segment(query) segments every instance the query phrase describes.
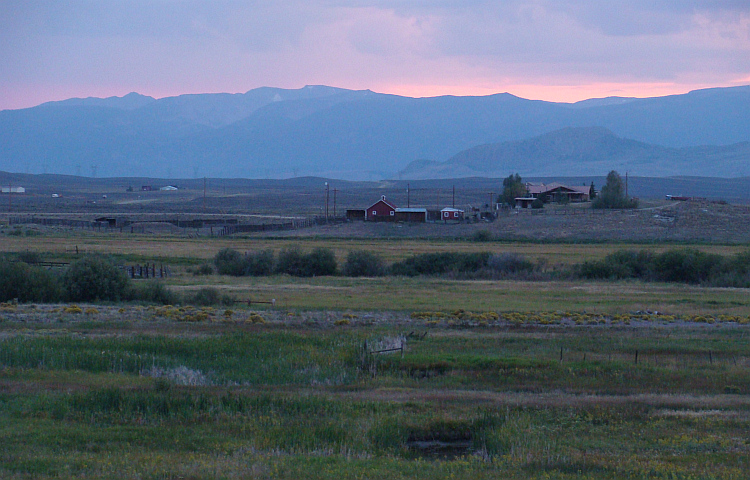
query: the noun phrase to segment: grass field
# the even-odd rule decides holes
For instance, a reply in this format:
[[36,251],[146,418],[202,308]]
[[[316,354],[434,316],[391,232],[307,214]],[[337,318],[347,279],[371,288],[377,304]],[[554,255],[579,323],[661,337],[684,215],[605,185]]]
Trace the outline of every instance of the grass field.
[[[616,250],[629,249],[659,252],[675,247],[674,245],[659,243],[627,243],[617,242],[595,243],[577,243],[483,242],[453,239],[382,238],[378,239],[344,238],[267,238],[263,237],[247,238],[187,238],[183,236],[147,236],[74,232],[69,234],[60,234],[25,237],[5,236],[0,243],[0,252],[15,252],[32,251],[71,257],[77,246],[80,252],[122,255],[146,261],[155,260],[174,263],[203,261],[212,259],[220,249],[228,247],[241,251],[255,251],[269,248],[278,251],[284,248],[295,247],[310,250],[321,247],[333,249],[339,262],[343,262],[348,252],[355,250],[367,250],[379,254],[388,262],[400,261],[412,254],[453,251],[466,252],[518,253],[536,261],[542,259],[553,265],[578,263],[584,260],[600,259]],[[747,245],[695,244],[694,247],[706,252],[729,255],[747,250]]]
[[[746,479],[750,448],[747,433],[750,420],[750,338],[744,325],[599,325],[454,326],[385,313],[366,316],[298,312],[290,321],[278,313],[264,312],[266,323],[250,322],[250,311],[239,310],[227,319],[221,311],[210,310],[204,322],[181,322],[144,307],[99,307],[96,314],[68,314],[45,307],[21,306],[5,310],[0,328],[0,453],[0,476],[16,478],[421,478]],[[396,346],[396,353],[371,353]]]
[[[133,304],[63,305],[0,305],[0,478],[289,478],[340,479],[380,478],[553,479],[747,479],[750,468],[750,299],[747,290],[633,281],[497,281],[418,277],[261,277],[195,276],[188,269],[208,261],[224,246],[241,250],[330,247],[340,261],[352,250],[369,249],[391,262],[424,252],[513,252],[553,266],[597,259],[619,249],[667,250],[662,244],[474,242],[464,240],[291,238],[202,239],[85,234],[46,235],[2,238],[0,252],[38,252],[51,259],[72,260],[78,252],[110,254],[131,262],[159,261],[174,266],[167,287],[185,293],[209,286],[242,301],[276,301],[276,305],[238,303],[230,307],[154,306]],[[726,256],[746,250],[745,246],[695,244],[695,248]]]

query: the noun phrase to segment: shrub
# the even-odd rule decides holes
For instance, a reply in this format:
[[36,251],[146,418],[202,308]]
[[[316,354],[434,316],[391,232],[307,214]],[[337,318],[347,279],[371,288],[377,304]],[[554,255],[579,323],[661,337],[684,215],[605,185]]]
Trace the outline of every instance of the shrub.
[[653,279],[655,275],[654,268],[654,256],[651,252],[623,250],[614,252],[608,255],[603,260],[595,261],[585,262],[578,267],[578,271],[579,275],[585,278],[596,279],[618,279],[637,278],[647,280]]
[[214,269],[210,264],[206,263],[203,263],[205,264],[202,264],[194,271],[194,275],[211,275],[214,273]]
[[58,276],[47,270],[37,267],[33,267],[21,262],[16,263],[0,259],[0,302],[17,299],[21,302],[43,302],[47,303],[60,301],[64,295],[62,284]]
[[230,248],[224,248],[217,253],[214,260],[218,273],[224,275],[240,276],[244,275],[247,267],[246,258],[239,252]]
[[132,300],[165,305],[171,305],[180,303],[180,295],[170,290],[161,282],[157,280],[153,280],[142,283],[138,283],[132,286],[129,295],[129,299]]
[[519,254],[508,252],[509,253],[494,254],[490,256],[487,262],[486,270],[490,272],[493,277],[503,277],[516,275],[522,272],[527,272],[533,270],[535,264]]
[[474,242],[488,242],[493,240],[493,236],[491,232],[485,229],[481,230],[475,231],[471,238]]
[[217,289],[210,287],[205,287],[200,289],[193,295],[188,297],[188,302],[195,305],[203,306],[226,305],[231,305],[234,303],[234,299],[228,295],[221,295]]
[[722,266],[722,257],[715,254],[710,254],[694,249],[682,249],[678,250],[671,250],[658,255],[655,259],[655,266],[658,278],[664,281],[672,282],[695,283],[700,283],[709,279],[713,273],[719,273]]
[[118,301],[125,298],[130,289],[130,280],[123,271],[103,257],[93,256],[83,258],[70,265],[63,278],[63,282],[68,299],[72,301]]
[[77,305],[69,305],[63,309],[63,313],[72,314],[81,314],[83,313],[83,309]]
[[18,260],[25,263],[30,264],[30,265],[40,263],[42,260],[42,255],[37,252],[26,251],[18,254]]
[[278,257],[275,270],[277,273],[286,274],[293,276],[303,276],[304,268],[303,256],[300,252],[298,248],[294,247],[285,248],[280,251]]
[[365,251],[352,251],[347,254],[346,262],[343,267],[343,275],[353,277],[369,277],[382,276],[385,272],[384,262],[380,256],[371,252]]
[[337,264],[333,250],[326,248],[317,248],[302,258],[305,265],[305,276],[324,276],[335,275],[337,271]]
[[324,248],[318,248],[307,254],[303,254],[296,248],[286,248],[279,253],[276,265],[276,272],[293,276],[304,277],[330,275],[335,275],[337,270],[337,264],[332,250]]
[[397,275],[411,276],[422,275],[441,275],[445,274],[462,275],[473,274],[485,267],[490,257],[490,252],[471,253],[451,252],[445,252],[443,253],[431,253],[414,255],[400,262],[394,263],[391,267],[392,274]]
[[274,254],[272,250],[263,250],[252,253],[247,253],[245,256],[245,270],[243,274],[251,276],[260,276],[271,275],[274,270]]
[[207,306],[218,305],[220,302],[220,295],[217,289],[209,287],[204,287],[197,291],[190,299],[190,303],[197,305],[203,306]]

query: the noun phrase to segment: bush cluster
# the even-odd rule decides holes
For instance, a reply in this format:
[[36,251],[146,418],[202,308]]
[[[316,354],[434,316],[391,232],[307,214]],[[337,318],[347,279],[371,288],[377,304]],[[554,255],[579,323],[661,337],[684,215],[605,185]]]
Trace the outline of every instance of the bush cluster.
[[446,252],[442,253],[433,253],[419,254],[409,257],[402,261],[392,264],[390,272],[394,275],[410,276],[427,275],[463,275],[472,274],[481,270],[487,267],[491,254],[488,252],[472,253],[454,252]]
[[126,274],[107,258],[98,256],[89,256],[72,263],[64,272],[54,272],[19,261],[14,263],[6,259],[0,259],[0,301],[7,301],[15,299],[23,303],[34,302],[50,303],[59,302],[95,302],[140,301],[165,304],[178,303],[179,296],[165,287],[161,282],[155,281],[136,284],[129,279]]
[[49,303],[64,300],[64,292],[63,285],[58,276],[47,270],[38,267],[34,267],[22,262],[11,262],[5,259],[0,259],[0,302],[17,299],[21,302],[42,302]]
[[383,261],[381,257],[373,253],[366,251],[351,251],[348,254],[342,270],[343,275],[351,277],[371,277],[382,276],[387,272]]
[[650,252],[626,250],[615,252],[598,261],[585,262],[577,267],[579,277],[592,279],[639,279],[649,281],[658,281],[719,286],[750,287],[750,251],[727,257],[708,253],[695,249],[685,248],[669,250],[658,254]]
[[263,276],[275,273],[301,277],[335,275],[337,271],[337,263],[333,251],[325,248],[317,248],[308,253],[304,253],[297,248],[292,247],[281,250],[276,258],[272,250],[265,250],[243,254],[231,248],[225,248],[218,252],[214,259],[218,274],[238,276]]

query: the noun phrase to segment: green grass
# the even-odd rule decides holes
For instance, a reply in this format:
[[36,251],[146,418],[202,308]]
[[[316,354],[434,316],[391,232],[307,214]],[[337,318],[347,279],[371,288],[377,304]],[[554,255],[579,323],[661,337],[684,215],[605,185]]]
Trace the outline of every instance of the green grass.
[[276,307],[309,310],[355,310],[450,311],[461,309],[476,311],[583,311],[607,313],[624,313],[649,310],[678,314],[717,314],[750,315],[750,300],[745,289],[711,288],[661,283],[630,281],[608,282],[580,281],[463,281],[438,278],[419,278],[388,277],[370,278],[320,277],[303,279],[285,276],[259,277],[207,277],[184,276],[170,279],[168,284],[178,291],[192,291],[205,286],[212,286],[241,300],[276,301]]

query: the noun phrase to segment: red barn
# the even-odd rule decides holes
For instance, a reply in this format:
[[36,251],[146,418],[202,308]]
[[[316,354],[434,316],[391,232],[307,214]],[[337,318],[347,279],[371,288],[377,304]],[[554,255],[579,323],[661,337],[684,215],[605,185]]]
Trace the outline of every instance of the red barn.
[[371,221],[395,221],[395,216],[396,206],[385,199],[387,198],[383,195],[379,201],[367,208],[366,212],[366,220]]

